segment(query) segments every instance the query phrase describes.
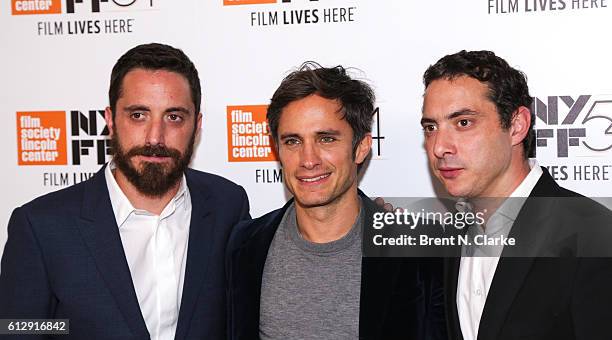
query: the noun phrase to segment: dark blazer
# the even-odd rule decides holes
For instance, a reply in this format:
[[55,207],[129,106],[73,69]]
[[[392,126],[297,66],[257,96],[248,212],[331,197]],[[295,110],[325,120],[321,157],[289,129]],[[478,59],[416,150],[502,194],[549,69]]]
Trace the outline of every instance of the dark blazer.
[[[14,211],[9,221],[8,238],[2,259],[0,279],[0,318],[70,318],[70,335],[61,337],[67,339],[149,339],[147,328],[140,310],[109,197],[103,168],[94,177],[87,181],[38,198]],[[226,322],[225,278],[223,256],[231,228],[241,220],[249,218],[248,199],[243,188],[221,177],[189,169],[185,172],[192,203],[192,210],[184,284],[175,339],[224,339]]]
[[[612,258],[582,258],[576,255],[574,246],[563,250],[559,249],[555,257],[505,257],[511,249],[505,248],[500,259],[487,297],[478,331],[478,340],[531,339],[589,339],[612,339]],[[517,242],[540,239],[543,232],[554,238],[567,229],[580,230],[586,228],[585,222],[597,215],[612,222],[608,210],[585,198],[580,199],[583,204],[567,204],[568,200],[554,198],[581,196],[557,185],[544,167],[544,172],[520,211],[508,237],[515,237]],[[445,304],[447,316],[449,339],[462,339],[456,301],[460,258],[446,258],[445,263]]]
[[[442,291],[442,259],[396,258],[385,258],[363,257],[362,262],[361,287],[359,327],[360,339],[446,339]],[[228,281],[229,339],[259,339],[259,323],[260,299],[263,270],[269,248],[277,229],[286,210],[293,201],[293,198],[282,208],[271,212],[257,219],[239,224],[233,231],[229,242],[226,256]],[[365,226],[372,225],[372,213],[380,209],[370,200],[361,193],[365,203]]]

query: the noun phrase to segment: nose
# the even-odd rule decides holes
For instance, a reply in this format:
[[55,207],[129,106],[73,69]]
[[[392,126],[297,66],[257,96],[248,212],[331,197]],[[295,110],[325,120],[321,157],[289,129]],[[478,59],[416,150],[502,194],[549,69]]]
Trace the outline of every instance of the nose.
[[436,158],[441,159],[451,155],[455,154],[456,150],[454,138],[452,134],[448,132],[443,129],[438,129],[435,134],[430,141],[433,154]]
[[315,168],[321,164],[321,160],[319,152],[320,152],[318,146],[313,142],[305,141],[302,145],[300,152],[300,166],[306,169],[311,170]]
[[163,145],[165,141],[164,140],[164,132],[165,128],[164,123],[162,118],[154,118],[149,121],[148,128],[146,138],[146,144],[153,145]]

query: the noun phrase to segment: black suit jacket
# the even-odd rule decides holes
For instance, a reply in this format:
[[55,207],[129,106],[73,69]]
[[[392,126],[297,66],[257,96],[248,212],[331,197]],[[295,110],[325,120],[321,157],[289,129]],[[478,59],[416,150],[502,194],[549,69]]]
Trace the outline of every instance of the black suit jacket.
[[[109,197],[103,168],[90,180],[39,198],[15,210],[11,217],[8,228],[8,240],[3,254],[0,278],[0,318],[70,318],[70,335],[61,337],[68,339],[148,339],[149,335],[140,310]],[[175,339],[224,339],[226,322],[225,277],[223,256],[231,228],[241,220],[249,217],[248,200],[243,188],[221,177],[189,169],[185,174],[192,201],[192,210],[184,284]]]
[[[359,331],[361,339],[446,339],[443,307],[442,288],[442,259],[404,258],[371,258],[363,257],[362,264]],[[286,210],[294,200],[290,200],[283,208],[274,211],[254,220],[242,223],[235,228],[228,244],[226,259],[227,263],[229,315],[229,339],[259,339],[259,319],[260,299],[263,271],[269,247]],[[372,225],[372,212],[379,210],[375,204],[361,193],[365,203],[365,226]]]
[[[512,250],[505,248],[497,266],[485,304],[478,331],[478,340],[531,339],[589,339],[612,339],[612,258],[586,258],[578,256],[573,245],[555,250],[558,254],[547,254],[555,257],[504,257]],[[608,210],[592,201],[582,197],[579,206],[565,199],[555,199],[555,197],[579,197],[580,195],[558,186],[543,167],[544,172],[520,211],[508,237],[515,237],[517,242],[546,239],[542,234],[547,232],[549,237],[556,237],[568,231],[580,231],[591,226],[589,221],[595,216],[612,221]],[[460,258],[446,258],[445,263],[445,304],[447,315],[449,339],[462,339],[456,301]]]

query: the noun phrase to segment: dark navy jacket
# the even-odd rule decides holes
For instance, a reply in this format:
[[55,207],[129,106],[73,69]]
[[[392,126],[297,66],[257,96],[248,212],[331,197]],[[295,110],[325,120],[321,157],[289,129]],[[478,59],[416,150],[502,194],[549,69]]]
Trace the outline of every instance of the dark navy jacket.
[[[8,228],[8,239],[2,259],[0,278],[0,318],[70,318],[70,335],[61,337],[67,339],[148,339],[149,335],[139,307],[111,204],[102,168],[92,179],[39,198],[13,211]],[[221,177],[189,169],[185,172],[192,203],[192,211],[184,285],[175,339],[225,339],[226,313],[224,260],[225,246],[233,226],[249,216],[248,199],[243,188]],[[20,339],[39,337],[21,335]]]

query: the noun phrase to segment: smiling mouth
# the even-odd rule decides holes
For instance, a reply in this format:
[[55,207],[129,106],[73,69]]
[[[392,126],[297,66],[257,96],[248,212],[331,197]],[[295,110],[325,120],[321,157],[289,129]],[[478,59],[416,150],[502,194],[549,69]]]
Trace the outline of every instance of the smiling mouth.
[[306,178],[298,178],[301,182],[312,183],[314,183],[322,180],[330,176],[330,173],[329,173],[318,176]]

